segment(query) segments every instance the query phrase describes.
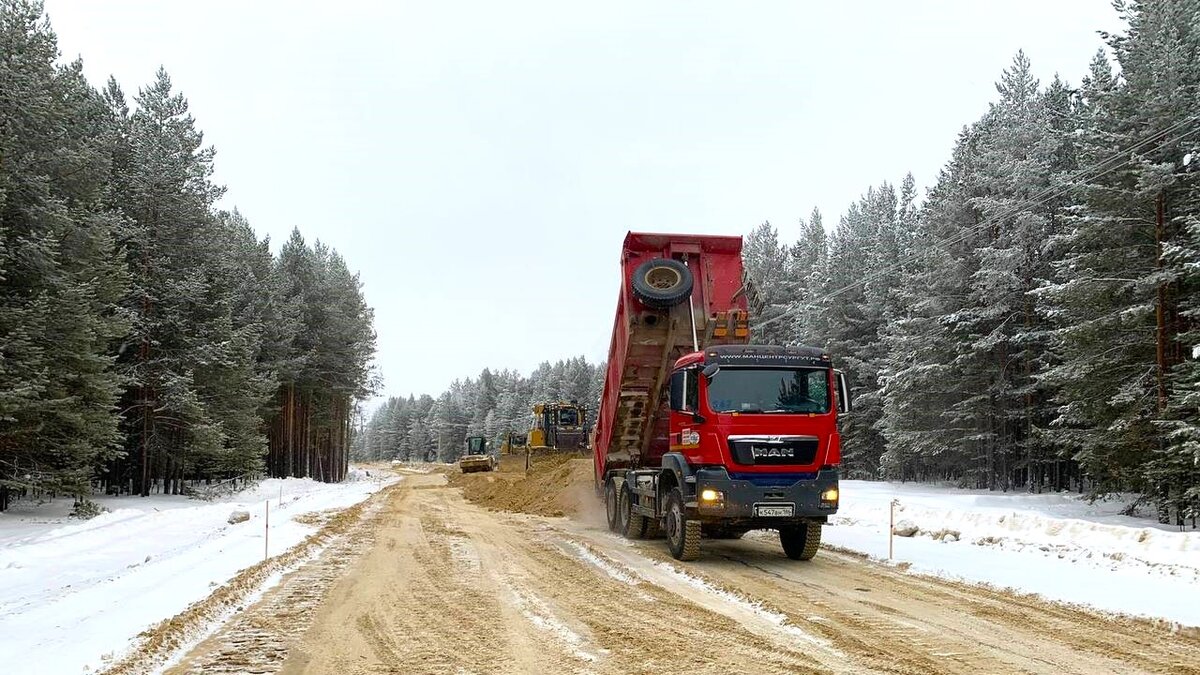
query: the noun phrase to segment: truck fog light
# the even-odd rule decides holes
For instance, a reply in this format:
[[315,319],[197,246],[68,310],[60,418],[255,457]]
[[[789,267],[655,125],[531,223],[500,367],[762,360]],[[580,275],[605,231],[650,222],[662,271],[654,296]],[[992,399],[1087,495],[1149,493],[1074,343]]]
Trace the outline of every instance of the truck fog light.
[[700,500],[705,506],[719,505],[723,502],[724,496],[720,491],[710,488],[706,488],[700,491]]
[[833,487],[823,491],[821,494],[821,502],[827,502],[834,503],[838,502],[839,496],[839,491],[837,487]]

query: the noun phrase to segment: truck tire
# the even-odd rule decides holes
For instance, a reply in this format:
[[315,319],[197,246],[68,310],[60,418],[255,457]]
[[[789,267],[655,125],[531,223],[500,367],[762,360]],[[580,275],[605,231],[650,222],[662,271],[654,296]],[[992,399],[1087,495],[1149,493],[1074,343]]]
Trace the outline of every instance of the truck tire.
[[608,527],[610,531],[617,532],[619,528],[619,519],[617,497],[615,483],[611,477],[605,481],[604,494]]
[[646,518],[646,526],[644,532],[644,539],[656,539],[662,536],[661,520],[653,518]]
[[628,539],[639,539],[644,538],[648,519],[641,515],[633,512],[631,494],[627,485],[619,494],[620,533]]
[[781,545],[788,558],[795,560],[811,560],[817,553],[821,540],[822,524],[809,522],[780,528],[779,533]]
[[665,309],[678,305],[690,296],[693,286],[693,276],[685,264],[676,260],[664,258],[655,258],[642,263],[632,275],[631,284],[634,295],[643,304],[651,308]]
[[679,488],[675,486],[668,497],[665,520],[668,547],[673,557],[682,561],[688,561],[697,559],[700,553],[701,531],[701,523],[697,520],[689,519],[686,512],[682,494]]

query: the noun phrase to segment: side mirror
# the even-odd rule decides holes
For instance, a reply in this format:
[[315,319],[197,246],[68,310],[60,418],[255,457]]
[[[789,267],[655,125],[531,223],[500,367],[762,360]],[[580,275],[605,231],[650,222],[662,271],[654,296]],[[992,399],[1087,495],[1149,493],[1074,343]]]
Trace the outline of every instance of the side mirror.
[[705,379],[711,381],[712,378],[719,372],[720,368],[719,364],[713,363],[704,367],[701,373]]
[[845,372],[836,369],[834,372],[836,378],[838,410],[839,414],[846,414],[852,412],[852,404],[849,393],[849,389],[846,381]]

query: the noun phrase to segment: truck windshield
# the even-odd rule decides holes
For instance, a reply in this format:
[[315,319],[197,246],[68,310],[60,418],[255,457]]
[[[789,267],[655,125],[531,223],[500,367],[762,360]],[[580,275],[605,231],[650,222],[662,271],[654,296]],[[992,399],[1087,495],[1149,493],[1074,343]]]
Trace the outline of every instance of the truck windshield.
[[710,406],[715,412],[762,413],[827,413],[830,409],[830,400],[827,369],[811,368],[759,368],[725,367],[720,370],[708,384],[708,397]]

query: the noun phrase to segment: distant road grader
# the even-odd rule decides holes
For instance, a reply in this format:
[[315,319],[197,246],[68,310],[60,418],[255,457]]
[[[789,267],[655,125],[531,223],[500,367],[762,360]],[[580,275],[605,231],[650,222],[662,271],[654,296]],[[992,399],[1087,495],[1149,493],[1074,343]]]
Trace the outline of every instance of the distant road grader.
[[483,471],[493,471],[496,467],[496,460],[488,450],[487,438],[480,436],[473,436],[466,439],[466,451],[459,461],[459,467],[463,473],[469,473]]

